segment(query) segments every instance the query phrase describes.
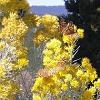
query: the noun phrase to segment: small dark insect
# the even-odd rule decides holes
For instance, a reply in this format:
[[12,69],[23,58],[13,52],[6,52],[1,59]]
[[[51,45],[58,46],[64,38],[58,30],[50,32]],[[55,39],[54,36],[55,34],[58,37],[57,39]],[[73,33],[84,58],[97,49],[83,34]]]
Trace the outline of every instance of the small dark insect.
[[20,9],[18,10],[18,14],[20,17],[24,17],[25,15],[25,11],[22,9]]

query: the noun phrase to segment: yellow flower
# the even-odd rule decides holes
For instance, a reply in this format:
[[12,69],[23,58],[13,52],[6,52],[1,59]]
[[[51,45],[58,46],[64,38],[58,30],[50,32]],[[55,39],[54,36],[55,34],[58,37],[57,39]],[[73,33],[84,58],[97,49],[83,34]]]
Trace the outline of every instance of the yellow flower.
[[[44,27],[48,29],[49,28],[50,29],[54,29],[55,32],[56,28],[58,28],[59,24],[58,22],[58,18],[55,16],[49,15],[45,15],[41,17],[37,22],[37,26],[42,25],[40,24],[44,25]],[[52,27],[47,27],[50,26]]]
[[68,89],[68,88],[67,84],[63,83],[62,84],[61,89],[64,91]]
[[72,75],[70,74],[66,74],[65,77],[64,81],[67,82],[72,80]]
[[82,59],[82,66],[85,67],[89,65],[90,63],[89,59],[85,57],[85,58]]
[[73,44],[77,39],[76,35],[70,36],[72,35],[63,35],[63,41],[64,43]]
[[82,70],[79,69],[76,74],[77,76],[78,77],[79,77],[84,74]]
[[38,79],[37,77],[34,85],[32,88],[32,91],[39,91],[37,90],[38,88],[38,87],[42,85],[43,79],[42,77],[38,77]]
[[40,96],[36,94],[33,94],[33,100],[42,100]]
[[93,82],[97,77],[96,71],[94,72],[92,74],[92,71],[89,77],[90,81]]
[[5,77],[6,73],[6,69],[2,66],[0,66],[0,78],[1,78]]
[[83,38],[84,36],[84,30],[79,28],[77,31],[78,34],[80,38]]
[[51,86],[51,90],[50,88],[51,92],[50,90],[51,94],[56,95],[60,93],[60,91],[61,93],[60,88],[56,87],[57,88],[52,88]]
[[47,56],[50,56],[54,53],[53,52],[52,50],[44,49],[43,52],[43,54]]
[[94,82],[94,86],[97,87],[99,87],[100,89],[100,77],[98,80]]
[[43,58],[43,63],[45,66],[49,65],[52,59],[50,57],[46,56]]
[[19,86],[13,81],[4,81],[0,83],[0,99],[2,100],[6,100],[6,99],[10,100],[14,100],[15,96],[18,92],[19,90]]
[[55,75],[53,75],[52,78],[54,81],[57,81],[58,79],[59,78]]
[[66,43],[70,43],[69,37],[67,35],[63,35],[63,42]]
[[96,90],[96,88],[95,87],[91,87],[88,91],[89,91],[93,94],[95,94]]
[[76,80],[72,80],[70,83],[72,87],[77,88],[79,87],[79,82]]
[[18,59],[18,65],[23,66],[27,66],[28,64],[28,60],[24,58],[20,58],[22,59]]
[[47,43],[46,46],[49,50],[50,49],[60,48],[61,44],[61,42],[57,39],[53,38],[55,39],[49,40],[51,41]]

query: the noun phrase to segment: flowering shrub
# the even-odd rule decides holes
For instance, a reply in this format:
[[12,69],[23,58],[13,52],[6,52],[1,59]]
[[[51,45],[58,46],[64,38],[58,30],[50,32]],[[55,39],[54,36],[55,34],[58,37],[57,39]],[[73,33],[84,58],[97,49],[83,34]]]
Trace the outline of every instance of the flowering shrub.
[[[69,30],[72,32],[70,33],[69,31],[64,29],[62,32],[63,32],[62,39],[55,38],[53,39],[49,39],[51,40],[47,42],[45,47],[43,51],[43,68],[38,71],[36,80],[32,88],[33,96],[33,100],[45,100],[43,99],[50,100],[94,100],[96,93],[97,95],[97,97],[95,98],[99,99],[100,91],[99,79],[96,81],[97,77],[96,71],[92,66],[88,58],[83,58],[81,64],[75,63],[76,62],[72,60],[74,56],[77,52],[78,48],[75,50],[74,51],[75,45],[75,41],[80,38],[83,38],[84,36],[84,30],[82,29],[77,29],[77,27],[75,25],[70,25],[72,26],[67,25],[66,29],[69,27],[69,29],[73,26],[73,31]],[[95,83],[99,84],[97,85],[95,85]],[[69,22],[68,24],[70,24]]]
[[[22,73],[20,72],[25,69],[29,62],[27,56],[27,49],[24,45],[24,39],[25,35],[29,30],[29,24],[28,24],[30,20],[33,20],[31,19],[36,17],[35,16],[31,14],[29,14],[28,7],[29,9],[28,3],[26,1],[22,0],[16,1],[18,0],[0,0],[0,15],[1,13],[0,19],[1,17],[0,24],[0,100],[15,100],[16,95],[20,90],[20,86],[16,80],[16,76],[20,74],[18,73]],[[27,21],[27,16],[29,17],[29,21]],[[22,9],[22,11],[19,10]],[[33,21],[32,22],[33,24]]]
[[[1,90],[0,91],[0,96],[1,96],[0,98],[2,99],[6,98],[10,98],[10,100],[11,100],[11,95],[13,96],[13,91],[15,92],[14,95],[17,91],[17,88],[16,88],[12,86],[16,83],[14,83],[12,78],[24,68],[28,65],[27,53],[27,49],[23,46],[23,42],[22,41],[24,36],[28,29],[28,28],[22,20],[16,20],[17,16],[18,17],[16,13],[10,13],[9,17],[8,18],[4,18],[2,22],[2,25],[4,25],[4,28],[2,28],[0,36],[0,75],[1,73],[0,77],[0,81],[1,85],[0,85],[1,87],[0,88],[2,88],[2,85],[4,85],[4,88],[6,84],[6,89],[7,88],[9,89],[7,93],[7,90],[6,91],[1,89]],[[9,84],[7,87],[6,83],[7,84]],[[12,92],[12,94],[9,94],[10,93]],[[11,86],[11,89],[8,88],[10,88]]]
[[[40,16],[42,17],[32,14],[30,14],[29,10],[29,6],[26,0],[0,0],[0,6],[1,10],[0,14],[0,100],[14,100],[18,97],[15,96],[20,93],[22,89],[25,90],[21,87],[25,87],[26,91],[26,96],[28,92],[29,92],[33,94],[33,100],[95,100],[93,99],[99,100],[100,98],[100,79],[97,74],[91,63],[87,57],[84,57],[81,62],[79,65],[76,61],[80,59],[73,60],[74,56],[75,56],[79,49],[79,47],[75,49],[77,40],[81,38],[84,38],[84,30],[76,27],[72,22],[64,23],[66,22],[60,22],[56,16],[48,15]],[[26,69],[27,65],[29,64],[28,55],[28,48],[25,47],[24,43],[24,39],[27,33],[32,29],[33,29],[33,26],[36,26],[36,32],[33,39],[34,44],[38,47],[42,43],[46,44],[42,53],[43,55],[43,59],[42,63],[43,67],[39,69],[36,75],[35,81],[32,88],[32,91],[27,91],[26,87],[27,88],[25,83],[21,84],[18,83],[18,78],[23,81],[28,81],[23,79],[22,74],[25,77],[25,71],[23,74],[21,72]],[[30,75],[28,72],[26,79],[30,79]],[[31,99],[30,95],[22,99]],[[23,98],[19,98],[20,100]],[[23,92],[22,95],[24,95]]]

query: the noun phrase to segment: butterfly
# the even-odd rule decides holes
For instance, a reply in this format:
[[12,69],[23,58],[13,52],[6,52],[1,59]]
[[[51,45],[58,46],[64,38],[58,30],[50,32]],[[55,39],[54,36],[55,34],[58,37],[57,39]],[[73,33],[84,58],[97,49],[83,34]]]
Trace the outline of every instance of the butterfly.
[[63,59],[59,61],[58,60],[57,67],[51,68],[46,67],[39,70],[37,74],[38,76],[45,77],[49,77],[53,75],[62,70],[64,70],[65,66],[64,68],[65,62],[65,60]]
[[37,74],[38,76],[43,77],[49,77],[55,74],[56,73],[56,69],[52,68],[48,68],[46,67],[41,69],[40,69]]
[[70,35],[75,33],[74,30],[75,32],[74,28],[76,26],[72,23],[74,22],[69,21],[71,22],[65,22],[65,19],[63,18],[61,18],[60,23],[60,32],[66,35]]

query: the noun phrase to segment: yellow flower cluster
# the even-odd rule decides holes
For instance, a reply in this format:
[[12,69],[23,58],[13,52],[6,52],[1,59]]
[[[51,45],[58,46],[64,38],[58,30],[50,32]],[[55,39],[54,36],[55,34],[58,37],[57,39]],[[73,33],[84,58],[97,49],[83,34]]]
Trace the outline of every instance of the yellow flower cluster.
[[25,24],[21,19],[19,20],[17,20],[18,16],[16,13],[10,13],[9,18],[6,18],[4,17],[2,24],[4,27],[2,30],[1,34],[0,35],[1,38],[4,38],[8,40],[8,39],[12,38],[13,39],[18,39],[16,40],[22,39],[22,38],[28,29],[28,28]]
[[5,67],[1,66],[0,67],[0,79],[5,77],[6,73],[6,71]]
[[0,6],[2,3],[2,5],[7,3],[11,0],[0,0]]
[[100,88],[100,77],[98,80],[94,82],[94,86],[98,88]]
[[33,94],[33,100],[41,100],[41,99],[39,95]]
[[[9,18],[4,18],[3,22],[1,23],[5,26],[4,27],[1,32],[0,36],[1,40],[0,42],[1,46],[1,49],[0,49],[2,57],[0,61],[0,65],[3,66],[5,66],[6,69],[6,67],[8,68],[7,66],[11,66],[9,68],[9,71],[13,70],[17,70],[21,68],[22,68],[28,64],[27,55],[27,50],[23,45],[23,41],[22,41],[24,37],[26,32],[27,32],[28,28],[22,20],[16,18],[18,17],[16,13],[10,13]],[[7,70],[8,72],[8,69]]]
[[[52,35],[53,33],[58,31],[57,28],[59,27],[58,18],[55,16],[47,15],[42,16],[40,19],[39,19],[37,23],[37,27],[43,27],[48,30]],[[49,26],[49,27],[48,28],[48,26]]]
[[15,94],[18,93],[19,89],[19,88],[15,82],[13,81],[9,81],[5,82],[0,82],[0,99],[3,100],[14,100],[15,98]]
[[46,41],[50,39],[55,37],[59,37],[60,35],[58,31],[59,27],[59,22],[57,21],[59,21],[57,17],[55,16],[49,15],[45,15],[41,17],[40,17],[36,24],[37,26],[37,31],[36,32],[33,40],[36,45],[42,44],[41,43]]
[[60,40],[53,38],[55,39],[51,39],[51,41],[47,43],[43,52],[43,56],[44,54],[43,59],[43,65],[49,67],[56,67],[59,61],[63,59],[64,57],[64,59],[68,59],[69,55],[67,54],[70,52],[67,52],[61,48],[62,44]]

